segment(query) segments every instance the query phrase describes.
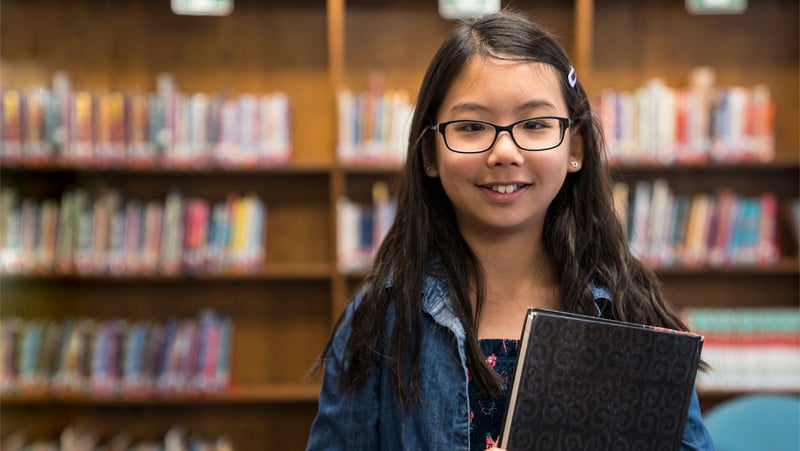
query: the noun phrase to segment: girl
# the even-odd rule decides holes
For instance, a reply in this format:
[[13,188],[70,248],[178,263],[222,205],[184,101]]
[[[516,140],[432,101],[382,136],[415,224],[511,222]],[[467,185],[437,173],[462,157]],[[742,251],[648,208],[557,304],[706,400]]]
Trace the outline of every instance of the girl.
[[[525,313],[533,306],[685,330],[685,326],[667,303],[655,275],[632,256],[612,205],[611,183],[604,157],[602,133],[566,53],[546,31],[522,15],[506,11],[465,22],[440,47],[424,76],[412,121],[407,161],[402,174],[395,222],[379,249],[374,266],[356,298],[344,311],[318,365],[325,368],[318,413],[311,429],[307,450],[476,450],[491,447],[497,438],[505,408],[505,391],[513,373],[516,347]],[[685,427],[682,450],[713,449],[694,393]]]

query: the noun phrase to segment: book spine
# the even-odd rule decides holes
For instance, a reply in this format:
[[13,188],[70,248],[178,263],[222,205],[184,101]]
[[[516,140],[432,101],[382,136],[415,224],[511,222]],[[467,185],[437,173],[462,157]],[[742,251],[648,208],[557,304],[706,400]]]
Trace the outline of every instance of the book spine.
[[19,373],[19,344],[21,332],[24,326],[23,322],[20,318],[12,317],[0,318],[0,353],[3,353],[0,357],[0,393],[11,392],[17,388],[17,376]]
[[47,137],[47,115],[48,105],[51,101],[51,96],[50,92],[40,87],[29,90],[25,93],[25,97],[23,105],[23,114],[22,123],[24,128],[22,140],[23,142],[23,159],[26,163],[37,165],[45,164],[51,161],[52,155],[52,146]]
[[189,199],[186,204],[186,226],[184,250],[184,271],[191,273],[195,273],[202,272],[206,265],[206,257],[208,241],[209,207],[208,202],[198,199]]
[[44,331],[44,324],[38,320],[26,321],[22,330],[17,381],[20,389],[26,391],[39,385],[41,379],[41,375],[37,374],[37,362],[39,358]]
[[223,316],[220,318],[219,331],[219,346],[217,362],[214,381],[213,385],[216,390],[220,390],[228,387],[230,382],[231,374],[231,358],[233,342],[233,320],[228,316]]
[[143,377],[142,373],[143,367],[143,353],[146,339],[147,327],[145,323],[141,321],[136,321],[129,324],[126,329],[122,346],[121,391],[125,393],[135,393],[139,391],[141,386]]
[[155,271],[158,266],[162,239],[163,215],[164,209],[162,205],[156,201],[149,201],[144,208],[144,230],[142,258],[140,260],[140,266],[142,270],[149,273]]
[[21,211],[21,236],[22,240],[21,244],[20,269],[23,272],[31,272],[34,268],[35,258],[40,224],[39,222],[40,216],[39,212],[40,208],[40,204],[31,198],[26,198],[22,200]]
[[2,92],[2,133],[0,136],[0,162],[7,163],[15,163],[22,161],[23,144],[22,139],[22,95],[18,90],[7,89]]
[[75,191],[66,190],[62,195],[58,221],[56,260],[56,270],[63,273],[70,273],[73,269],[76,231],[75,229],[77,221],[75,216],[76,210],[76,200]]
[[57,239],[59,210],[58,203],[51,198],[42,202],[40,209],[40,217],[39,221],[40,227],[40,233],[38,247],[35,259],[35,269],[39,272],[50,272],[54,267],[57,243]]
[[182,259],[183,238],[185,225],[184,224],[184,200],[182,195],[177,192],[171,192],[166,197],[164,209],[161,236],[160,267],[163,272],[169,274],[177,274],[180,270]]
[[87,273],[91,272],[93,257],[93,232],[92,228],[94,224],[93,218],[92,205],[89,195],[84,189],[76,189],[74,207],[75,211],[74,246],[73,260],[75,270],[81,273]]

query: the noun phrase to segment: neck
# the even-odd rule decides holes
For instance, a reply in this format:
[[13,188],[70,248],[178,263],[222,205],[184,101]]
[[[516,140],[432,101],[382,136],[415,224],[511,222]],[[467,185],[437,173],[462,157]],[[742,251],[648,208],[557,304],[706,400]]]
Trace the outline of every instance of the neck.
[[480,338],[518,338],[523,318],[529,307],[547,308],[556,310],[561,307],[560,291],[556,273],[539,239],[531,240],[530,236],[542,236],[528,233],[497,236],[483,234],[479,237],[465,237],[483,268],[486,284],[486,295],[478,323],[478,334]]
[[482,266],[486,277],[487,288],[494,288],[507,295],[532,287],[549,287],[557,285],[557,278],[551,262],[547,256],[540,238],[531,239],[531,237],[541,237],[541,233],[530,232],[515,234],[489,234],[485,233],[470,235],[465,234],[465,238]]

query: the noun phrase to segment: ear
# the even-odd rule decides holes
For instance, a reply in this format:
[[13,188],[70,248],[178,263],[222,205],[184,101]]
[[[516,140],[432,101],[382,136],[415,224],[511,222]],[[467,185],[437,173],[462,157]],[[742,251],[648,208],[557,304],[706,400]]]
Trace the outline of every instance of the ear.
[[584,153],[584,142],[579,129],[570,133],[570,139],[569,156],[567,164],[568,172],[572,173],[580,171],[583,165]]
[[425,164],[425,174],[429,177],[434,178],[438,177],[438,169],[435,163],[427,162]]
[[435,146],[430,146],[423,144],[422,153],[422,158],[424,166],[423,169],[425,173],[428,177],[435,178],[439,176],[437,163],[436,162],[436,151]]

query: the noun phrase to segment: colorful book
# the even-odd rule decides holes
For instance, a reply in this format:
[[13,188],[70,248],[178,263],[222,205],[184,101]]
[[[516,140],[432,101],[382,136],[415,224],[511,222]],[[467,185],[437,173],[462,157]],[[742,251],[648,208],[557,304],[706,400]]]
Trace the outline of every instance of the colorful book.
[[7,163],[21,162],[23,149],[22,108],[23,99],[20,91],[10,89],[2,91],[2,125],[0,128],[0,161]]
[[40,87],[29,90],[25,93],[25,101],[23,107],[23,159],[28,164],[41,165],[50,162],[53,154],[53,147],[47,136],[47,113],[50,108],[50,104],[52,101],[52,94],[47,90]]

